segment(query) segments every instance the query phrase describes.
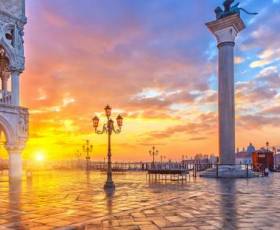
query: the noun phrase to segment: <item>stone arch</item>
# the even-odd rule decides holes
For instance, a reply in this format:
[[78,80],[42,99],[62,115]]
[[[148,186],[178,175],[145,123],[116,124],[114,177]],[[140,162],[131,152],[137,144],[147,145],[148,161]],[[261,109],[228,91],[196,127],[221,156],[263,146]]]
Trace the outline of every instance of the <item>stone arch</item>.
[[0,127],[1,131],[3,131],[5,135],[7,143],[5,144],[7,145],[11,145],[15,143],[15,135],[12,127],[9,123],[4,117],[0,115]]

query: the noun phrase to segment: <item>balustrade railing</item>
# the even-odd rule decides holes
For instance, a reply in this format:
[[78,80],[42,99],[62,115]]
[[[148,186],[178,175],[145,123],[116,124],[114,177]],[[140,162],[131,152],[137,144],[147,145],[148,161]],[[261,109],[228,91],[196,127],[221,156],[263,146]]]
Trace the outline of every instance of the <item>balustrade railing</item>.
[[6,104],[11,105],[12,103],[12,93],[4,90],[0,90],[0,104]]
[[[220,177],[220,173],[219,169],[223,167],[229,166],[230,167],[237,167],[241,169],[244,173],[244,175],[243,176],[248,178],[248,177],[252,176],[249,174],[253,171],[255,172],[253,173],[257,174],[257,172],[253,170],[253,164],[220,164],[214,163],[216,164],[208,163],[209,164],[201,163],[197,163],[193,165],[193,174],[195,178],[198,174],[200,172],[204,171],[208,169],[215,169],[215,174],[216,178],[218,178]],[[258,172],[262,175],[263,173],[263,171]]]

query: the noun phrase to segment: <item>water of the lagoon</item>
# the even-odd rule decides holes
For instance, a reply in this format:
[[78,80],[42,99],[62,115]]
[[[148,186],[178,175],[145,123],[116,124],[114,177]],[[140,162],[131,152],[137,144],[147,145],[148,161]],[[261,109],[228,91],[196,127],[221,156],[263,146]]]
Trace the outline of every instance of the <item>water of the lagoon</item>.
[[[103,190],[103,185],[106,175],[100,172],[93,171],[88,174],[82,171],[53,171],[36,173],[30,178],[26,178],[22,181],[9,183],[6,175],[0,175],[0,226],[19,226],[27,228],[41,226],[56,227],[52,225],[63,226],[87,222],[104,216],[121,215],[125,212],[130,213],[153,209],[158,210],[156,216],[177,215],[181,213],[189,213],[191,218],[184,217],[187,223],[193,223],[198,226],[201,221],[212,223],[214,219],[221,228],[238,228],[247,224],[247,227],[266,226],[273,228],[280,225],[280,174],[272,174],[268,177],[260,178],[231,180],[194,178],[190,177],[185,183],[175,182],[149,182],[146,178],[146,174],[142,172],[114,173],[114,180],[117,188],[113,195],[106,195]],[[168,205],[170,209],[167,213],[164,205]],[[151,214],[150,219],[154,218]]]

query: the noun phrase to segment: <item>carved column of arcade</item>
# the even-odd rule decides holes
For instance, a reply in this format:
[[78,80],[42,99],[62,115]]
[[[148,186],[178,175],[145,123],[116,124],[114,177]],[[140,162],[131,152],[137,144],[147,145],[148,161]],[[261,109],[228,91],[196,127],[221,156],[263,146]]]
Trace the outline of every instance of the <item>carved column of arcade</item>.
[[1,75],[2,85],[2,89],[4,93],[5,91],[5,94],[8,90],[8,81],[10,77],[10,72],[9,72],[5,70],[3,71],[2,71]]
[[24,148],[18,145],[19,144],[16,144],[12,145],[7,145],[6,148],[9,154],[9,177],[15,179],[21,179],[22,173],[22,164],[21,153],[23,149]]
[[3,92],[7,92],[8,86],[8,80],[10,76],[10,72],[8,70],[8,60],[5,55],[5,50],[2,48],[1,47],[0,54],[0,74],[2,87],[1,88]]
[[19,80],[20,75],[20,71],[16,70],[13,70],[11,73],[11,78],[12,82],[11,87],[12,85],[12,104],[16,106],[20,106],[20,78]]

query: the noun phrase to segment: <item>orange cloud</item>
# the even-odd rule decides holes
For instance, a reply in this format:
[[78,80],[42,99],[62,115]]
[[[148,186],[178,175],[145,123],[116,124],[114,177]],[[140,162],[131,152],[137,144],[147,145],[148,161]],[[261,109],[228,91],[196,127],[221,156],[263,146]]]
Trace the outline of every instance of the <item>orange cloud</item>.
[[[161,15],[159,23],[166,22],[160,29],[158,24],[126,10],[119,15],[120,21],[101,22],[97,15],[90,21],[83,20],[83,15],[50,7],[49,1],[38,1],[34,10],[30,5],[27,28],[25,32],[26,62],[26,69],[21,78],[22,88],[22,104],[30,108],[30,137],[24,156],[28,158],[39,149],[44,149],[50,158],[72,158],[87,138],[94,144],[94,159],[103,159],[106,153],[106,137],[93,134],[91,119],[94,114],[102,115],[105,104],[113,105],[114,118],[119,112],[125,115],[123,133],[113,137],[113,147],[114,159],[119,160],[149,159],[147,148],[143,143],[153,143],[164,144],[160,151],[172,158],[186,154],[194,154],[200,152],[217,153],[217,89],[209,84],[210,75],[216,74],[216,64],[208,60],[203,53],[208,45],[210,37],[205,37],[206,31],[198,29],[205,17],[189,26],[174,27],[179,23],[171,20],[171,15],[167,14]],[[236,87],[238,129],[238,144],[246,145],[254,136],[246,128],[259,129],[261,123],[266,127],[274,123],[270,118],[264,118],[263,113],[269,111],[264,108],[266,101],[274,101],[271,110],[277,105],[276,98],[279,93],[272,85],[278,82],[278,77],[265,75],[256,79],[238,83]],[[264,51],[259,54],[260,60],[247,59],[254,61],[273,61],[275,53]],[[243,65],[247,61],[239,55],[234,61]],[[255,37],[261,37],[261,29]],[[246,41],[244,47],[249,50],[251,45],[246,46]],[[261,142],[260,135],[255,140]],[[278,42],[273,40],[274,45]]]

